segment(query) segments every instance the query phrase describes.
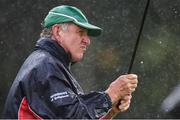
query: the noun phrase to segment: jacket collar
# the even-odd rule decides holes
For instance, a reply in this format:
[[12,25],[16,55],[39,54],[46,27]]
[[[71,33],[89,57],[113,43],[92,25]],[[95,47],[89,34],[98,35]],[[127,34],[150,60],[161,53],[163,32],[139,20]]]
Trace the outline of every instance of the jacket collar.
[[56,41],[49,38],[40,38],[37,42],[35,48],[34,48],[35,50],[40,49],[44,50],[48,52],[52,55],[58,59],[69,68],[71,64],[70,57],[70,55],[65,52],[64,48],[59,45]]

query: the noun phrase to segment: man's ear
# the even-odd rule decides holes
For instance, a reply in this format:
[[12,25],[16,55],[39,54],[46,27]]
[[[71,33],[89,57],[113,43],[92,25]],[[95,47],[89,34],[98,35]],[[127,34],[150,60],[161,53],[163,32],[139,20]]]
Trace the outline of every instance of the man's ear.
[[61,35],[60,32],[61,34],[61,29],[60,25],[56,24],[52,26],[52,36],[54,39],[59,41],[61,39]]

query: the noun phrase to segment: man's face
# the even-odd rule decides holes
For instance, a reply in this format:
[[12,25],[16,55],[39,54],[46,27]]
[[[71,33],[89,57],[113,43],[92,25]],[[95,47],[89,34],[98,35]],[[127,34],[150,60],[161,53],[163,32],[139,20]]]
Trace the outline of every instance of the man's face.
[[74,24],[69,24],[67,30],[61,31],[61,44],[60,42],[61,46],[65,49],[65,51],[71,55],[71,60],[74,62],[80,61],[82,59],[85,52],[88,46],[89,44],[90,46],[90,39],[87,33],[87,30],[78,26],[77,26]]

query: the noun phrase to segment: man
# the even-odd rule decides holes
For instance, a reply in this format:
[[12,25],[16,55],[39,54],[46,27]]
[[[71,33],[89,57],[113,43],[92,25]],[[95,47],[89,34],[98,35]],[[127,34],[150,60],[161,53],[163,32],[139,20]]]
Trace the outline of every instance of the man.
[[72,62],[77,62],[81,60],[87,48],[90,44],[90,40],[89,36],[97,36],[101,34],[101,28],[90,24],[87,19],[84,15],[78,8],[66,5],[62,5],[54,8],[50,10],[43,23],[44,28],[41,34],[41,38],[38,41],[33,52],[31,54],[25,61],[16,77],[8,95],[7,100],[5,105],[4,116],[5,118],[32,119],[46,119],[61,118],[59,119],[68,118],[95,119],[110,119],[114,117],[117,113],[127,110],[129,108],[131,97],[132,92],[134,92],[137,85],[137,76],[134,74],[129,74],[118,77],[115,81],[111,83],[107,90],[103,92],[92,92],[88,94],[84,94],[80,86],[71,73],[70,68]]

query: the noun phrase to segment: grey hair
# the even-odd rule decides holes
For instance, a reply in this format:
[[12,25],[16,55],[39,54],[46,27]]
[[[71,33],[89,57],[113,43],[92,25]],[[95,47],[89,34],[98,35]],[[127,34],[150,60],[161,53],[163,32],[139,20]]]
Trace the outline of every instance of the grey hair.
[[[40,36],[40,37],[51,38],[52,36],[52,27],[48,28],[45,28],[41,31]],[[71,23],[63,23],[58,25],[62,26],[61,27],[63,31],[67,31],[68,29],[68,25]]]

